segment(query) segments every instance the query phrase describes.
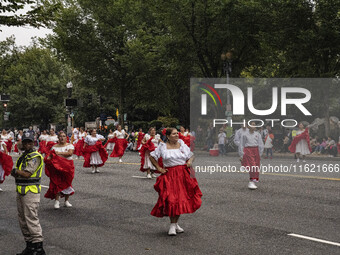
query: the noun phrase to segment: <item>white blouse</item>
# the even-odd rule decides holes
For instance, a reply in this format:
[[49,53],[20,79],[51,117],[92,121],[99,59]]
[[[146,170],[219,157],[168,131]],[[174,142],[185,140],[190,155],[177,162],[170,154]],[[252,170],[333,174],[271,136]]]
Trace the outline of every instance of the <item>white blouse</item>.
[[239,149],[239,153],[240,157],[243,157],[244,153],[244,151],[243,151],[245,147],[258,147],[259,152],[260,156],[262,155],[264,148],[264,146],[261,135],[256,131],[252,132],[254,133],[249,132],[245,132],[241,137]]
[[[74,146],[71,144],[66,144],[66,145],[62,147],[58,147],[54,145],[51,149],[52,150],[54,150],[58,152],[68,152],[70,150],[74,150]],[[72,155],[68,157],[65,159],[72,160]]]
[[82,138],[87,136],[87,133],[86,132],[80,133],[82,132],[79,132],[78,137],[79,139],[83,139]]
[[3,152],[4,152],[3,144],[4,145],[6,146],[6,143],[2,141],[0,143],[0,151]]
[[114,130],[114,134],[116,134],[117,139],[124,139],[125,137],[125,130],[122,130],[120,133],[117,129],[115,132]]
[[[158,147],[160,139],[160,135],[158,134],[154,135],[156,136],[150,141],[153,143],[156,148]],[[152,137],[148,134],[145,135],[146,142]]]
[[5,135],[2,135],[1,133],[1,141],[5,141],[12,140],[12,138],[9,134]]
[[50,135],[45,135],[43,134],[39,136],[39,141],[47,141],[47,140],[49,136]]
[[50,141],[54,142],[58,142],[59,140],[57,135],[52,136],[50,135],[49,135],[46,140],[46,142],[50,142]]
[[108,134],[108,139],[110,139],[114,137],[114,133],[110,134]]
[[85,143],[87,143],[89,145],[95,145],[98,140],[101,139],[106,139],[101,135],[96,134],[96,137],[92,137],[91,135],[87,135],[85,139]]
[[182,165],[185,165],[187,160],[189,160],[193,155],[193,154],[190,150],[190,148],[183,142],[184,141],[180,139],[177,141],[181,144],[179,149],[167,149],[167,147],[166,143],[160,143],[156,149],[152,152],[149,154],[157,161],[161,156],[163,159],[163,163],[164,167],[170,167]]

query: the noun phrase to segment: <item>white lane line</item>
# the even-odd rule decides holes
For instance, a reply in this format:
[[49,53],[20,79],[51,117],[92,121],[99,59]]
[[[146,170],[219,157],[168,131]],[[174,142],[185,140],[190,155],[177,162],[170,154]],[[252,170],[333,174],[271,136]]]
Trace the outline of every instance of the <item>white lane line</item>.
[[139,178],[143,179],[144,178],[148,178],[145,176],[131,176],[134,178]]
[[49,188],[49,186],[41,185],[41,187],[45,188]]
[[329,241],[316,238],[306,236],[292,233],[290,234],[288,234],[288,236],[292,236],[295,237],[309,240],[323,243],[332,245],[339,246],[340,248],[340,243],[333,242]]

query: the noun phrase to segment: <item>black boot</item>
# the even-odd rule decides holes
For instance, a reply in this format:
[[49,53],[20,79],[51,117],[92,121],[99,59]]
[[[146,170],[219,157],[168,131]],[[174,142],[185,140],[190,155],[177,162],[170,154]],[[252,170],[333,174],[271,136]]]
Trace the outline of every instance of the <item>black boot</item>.
[[33,243],[34,249],[32,253],[30,254],[35,255],[46,255],[46,254],[43,248],[43,242],[39,242],[37,243]]
[[26,248],[20,253],[16,255],[31,255],[33,251],[33,246],[32,242],[26,242]]

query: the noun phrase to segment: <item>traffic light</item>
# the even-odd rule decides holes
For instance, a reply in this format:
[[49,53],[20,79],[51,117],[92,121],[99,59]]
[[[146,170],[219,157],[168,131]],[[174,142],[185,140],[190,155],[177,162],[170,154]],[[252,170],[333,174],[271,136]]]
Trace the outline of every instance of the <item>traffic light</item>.
[[7,103],[3,103],[3,106],[6,110],[7,108]]

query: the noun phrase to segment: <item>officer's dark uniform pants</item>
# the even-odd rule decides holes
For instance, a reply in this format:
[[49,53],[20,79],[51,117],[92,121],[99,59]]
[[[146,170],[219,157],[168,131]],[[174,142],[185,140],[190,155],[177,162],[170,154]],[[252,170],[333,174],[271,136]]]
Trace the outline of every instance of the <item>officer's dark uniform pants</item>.
[[23,234],[26,242],[33,242],[31,243],[43,242],[42,230],[40,224],[38,216],[38,212],[40,201],[40,194],[35,194],[29,191],[26,195],[22,195],[17,192],[17,203],[19,222],[20,227]]

